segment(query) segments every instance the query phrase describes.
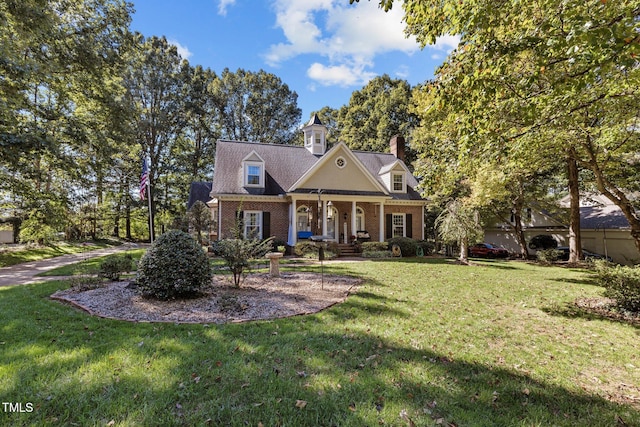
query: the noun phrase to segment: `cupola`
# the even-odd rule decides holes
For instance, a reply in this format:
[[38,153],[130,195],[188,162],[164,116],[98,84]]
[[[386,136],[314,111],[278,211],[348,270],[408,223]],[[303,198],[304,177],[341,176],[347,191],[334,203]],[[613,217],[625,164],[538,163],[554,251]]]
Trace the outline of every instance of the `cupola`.
[[308,124],[302,128],[304,135],[304,144],[305,148],[315,155],[324,155],[326,148],[326,137],[327,129],[320,120],[317,114],[314,114]]

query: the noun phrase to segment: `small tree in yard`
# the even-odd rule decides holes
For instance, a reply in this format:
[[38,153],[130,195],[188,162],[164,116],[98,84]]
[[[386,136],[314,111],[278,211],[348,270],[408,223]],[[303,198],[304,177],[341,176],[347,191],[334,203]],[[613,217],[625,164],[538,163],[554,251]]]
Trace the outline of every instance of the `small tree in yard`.
[[235,237],[218,241],[216,247],[216,254],[222,257],[225,261],[227,266],[233,274],[234,287],[239,288],[243,279],[251,268],[250,261],[264,256],[268,252],[272,250],[272,243],[273,237],[264,240],[254,239],[248,239],[244,237],[242,220],[240,213],[242,209],[242,205],[240,205],[236,214],[236,219],[230,232]]
[[436,220],[436,225],[442,239],[446,242],[455,242],[459,244],[460,250],[459,261],[464,264],[468,264],[468,253],[469,243],[479,238],[482,234],[482,229],[479,223],[477,211],[460,200],[454,200],[449,202],[444,210]]
[[218,253],[225,261],[233,275],[234,286],[239,288],[243,279],[250,269],[250,261],[263,256],[272,249],[271,242],[272,238],[265,240],[234,238],[232,239],[224,239],[218,242],[217,249]]
[[209,227],[211,220],[211,214],[209,209],[206,204],[201,201],[196,201],[189,210],[187,214],[189,222],[189,225],[195,234],[198,242],[201,246],[203,244],[202,231],[207,231]]

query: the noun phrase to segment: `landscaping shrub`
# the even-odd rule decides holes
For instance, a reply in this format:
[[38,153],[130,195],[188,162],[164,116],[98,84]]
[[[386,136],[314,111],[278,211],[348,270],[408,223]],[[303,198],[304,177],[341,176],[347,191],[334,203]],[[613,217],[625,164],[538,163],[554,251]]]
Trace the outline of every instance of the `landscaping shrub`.
[[[309,241],[304,241],[296,243],[294,247],[294,253],[298,256],[309,258],[313,258],[317,259],[319,255],[318,256],[319,249],[313,242]],[[337,242],[328,242],[327,247],[324,252],[326,259],[330,259],[335,258],[339,256],[340,252]]]
[[264,240],[252,239],[238,239],[223,239],[218,242],[217,247],[218,254],[222,257],[233,274],[234,286],[239,287],[244,277],[250,269],[250,260],[264,257],[264,255],[272,250],[272,238]]
[[133,260],[131,254],[125,254],[123,255],[111,255],[105,258],[103,262],[101,263],[98,275],[109,280],[116,281],[120,280],[120,274],[130,272],[133,268]]
[[100,277],[80,275],[81,276],[74,276],[69,280],[70,286],[73,290],[80,292],[96,289],[100,288],[104,286],[104,281]]
[[363,242],[361,245],[363,255],[368,252],[388,251],[389,245],[387,242]]
[[640,267],[617,266],[613,267],[603,262],[596,262],[596,268],[597,280],[599,284],[605,288],[605,296],[616,300],[616,306],[622,309],[638,313],[640,313]]
[[537,251],[536,255],[538,262],[545,264],[549,264],[559,260],[562,255],[562,251],[555,249],[544,249]]
[[432,254],[435,248],[435,244],[433,242],[427,241],[421,241],[417,242],[417,248],[422,248],[423,254],[423,255],[427,256]]
[[383,258],[391,258],[392,256],[392,252],[387,250],[377,250],[379,251],[369,250],[371,251],[363,252],[361,257],[366,258],[376,259]]
[[417,248],[417,241],[411,238],[405,237],[396,237],[388,240],[388,247],[391,248],[394,244],[399,246],[403,257],[408,257],[415,256]]
[[143,296],[166,300],[178,298],[191,297],[197,295],[201,288],[211,282],[212,271],[207,257],[201,246],[187,233],[177,230],[173,230],[163,234],[155,241],[153,245],[143,256],[139,262],[136,281],[138,285],[138,289]]

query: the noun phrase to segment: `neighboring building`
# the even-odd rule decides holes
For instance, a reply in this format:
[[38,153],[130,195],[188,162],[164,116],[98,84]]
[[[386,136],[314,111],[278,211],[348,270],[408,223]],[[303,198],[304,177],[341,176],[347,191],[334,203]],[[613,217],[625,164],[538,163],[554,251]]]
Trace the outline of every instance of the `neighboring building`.
[[355,235],[375,241],[383,241],[396,235],[424,239],[424,207],[426,202],[416,190],[417,181],[404,163],[404,138],[395,136],[391,141],[391,153],[352,151],[343,143],[339,143],[327,151],[326,146],[327,129],[316,116],[302,129],[304,133],[304,146],[279,145],[221,140],[217,142],[214,175],[208,204],[211,208],[216,226],[211,239],[229,238],[238,214],[244,236],[262,238],[273,236],[292,245],[313,235],[322,235],[340,243],[349,243]]
[[[582,247],[589,251],[610,256],[615,262],[629,265],[639,263],[640,257],[630,233],[630,226],[621,210],[604,196],[600,195],[592,195],[581,200],[580,206]],[[558,241],[559,246],[569,246],[568,225],[565,220],[559,219],[555,216],[535,209],[529,209],[523,216],[523,225],[527,242],[534,236],[541,234],[550,235]],[[485,241],[504,247],[512,252],[521,252],[513,231],[513,222],[509,223],[500,223],[485,229]],[[567,197],[560,202],[561,207],[568,208],[569,201]],[[530,253],[535,254],[535,251],[530,249]]]

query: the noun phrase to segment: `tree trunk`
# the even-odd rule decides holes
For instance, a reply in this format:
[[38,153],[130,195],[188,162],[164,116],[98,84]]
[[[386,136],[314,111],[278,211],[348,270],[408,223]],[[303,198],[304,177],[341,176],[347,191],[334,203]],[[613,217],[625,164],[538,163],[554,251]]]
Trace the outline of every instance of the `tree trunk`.
[[524,230],[522,226],[522,208],[518,209],[514,209],[514,233],[520,247],[520,254],[523,259],[528,259],[529,255],[526,240],[524,234]]
[[127,240],[131,240],[132,239],[131,228],[131,209],[130,198],[127,199],[125,214],[125,235]]
[[460,244],[460,252],[459,259],[460,263],[464,264],[468,264],[468,249],[469,247],[468,238],[464,237],[466,238],[461,239]]
[[577,164],[575,148],[571,147],[568,151],[567,163],[568,167],[568,182],[570,198],[570,210],[569,233],[569,263],[577,263],[582,257],[580,219],[580,200],[578,168]]

